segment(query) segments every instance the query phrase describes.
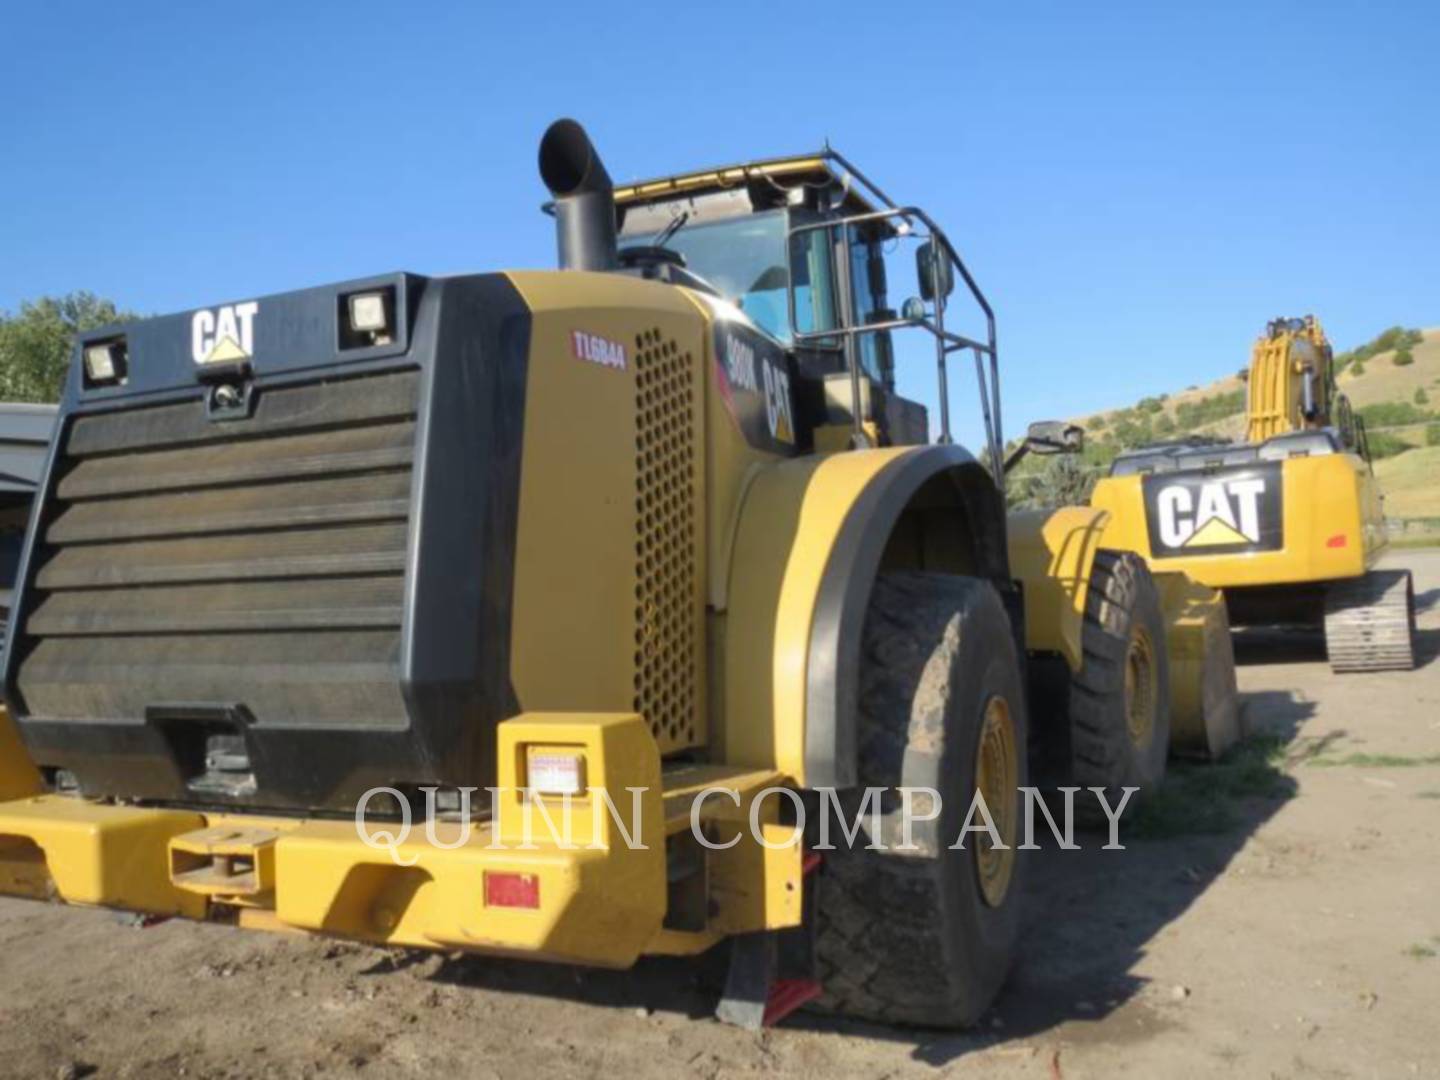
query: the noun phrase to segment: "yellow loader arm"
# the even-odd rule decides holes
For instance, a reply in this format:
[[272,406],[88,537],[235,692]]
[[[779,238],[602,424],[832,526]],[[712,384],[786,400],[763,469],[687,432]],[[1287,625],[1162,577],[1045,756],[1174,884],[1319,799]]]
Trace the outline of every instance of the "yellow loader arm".
[[1110,515],[1107,511],[1086,507],[1066,507],[1055,510],[1022,511],[1009,516],[1008,546],[1012,572],[1023,583],[1027,651],[1059,653],[1073,671],[1079,671],[1082,661],[1081,631],[1090,576]]

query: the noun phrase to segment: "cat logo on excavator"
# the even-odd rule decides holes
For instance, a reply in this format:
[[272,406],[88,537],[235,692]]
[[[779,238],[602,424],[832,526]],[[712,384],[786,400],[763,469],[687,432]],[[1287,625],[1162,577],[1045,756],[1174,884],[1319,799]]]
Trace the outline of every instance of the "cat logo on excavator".
[[1218,475],[1202,473],[1148,475],[1143,484],[1152,552],[1158,556],[1279,550],[1283,541],[1281,471],[1277,462]]

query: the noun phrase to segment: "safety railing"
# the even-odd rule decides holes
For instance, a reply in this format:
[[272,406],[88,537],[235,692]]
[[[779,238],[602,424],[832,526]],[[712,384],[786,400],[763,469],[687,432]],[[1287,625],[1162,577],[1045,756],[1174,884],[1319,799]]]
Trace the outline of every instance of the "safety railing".
[[[940,411],[940,443],[951,443],[948,361],[952,353],[969,351],[973,354],[988,453],[998,483],[1004,458],[995,316],[992,307],[943,230],[919,207],[897,205],[839,154],[829,149],[823,152],[886,205],[882,209],[796,225],[790,228],[787,246],[793,260],[795,239],[815,232],[825,232],[836,255],[837,325],[800,331],[797,316],[795,275],[791,273],[788,291],[789,318],[796,343],[831,343],[840,338],[850,381],[853,424],[852,445],[865,447],[869,442],[863,423],[858,341],[862,335],[915,328],[929,332],[934,337]],[[851,280],[852,233],[856,226],[892,221],[898,233],[920,241],[929,241],[931,294],[929,309],[919,297],[907,302],[899,317],[860,324],[856,318]],[[948,290],[940,285],[952,276],[944,271],[942,260],[956,273],[985,317],[987,338],[981,342],[947,328]]]

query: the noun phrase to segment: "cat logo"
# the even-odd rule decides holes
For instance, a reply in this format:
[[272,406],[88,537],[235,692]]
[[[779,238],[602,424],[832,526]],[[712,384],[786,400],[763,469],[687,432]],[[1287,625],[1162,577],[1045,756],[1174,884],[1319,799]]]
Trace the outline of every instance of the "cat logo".
[[796,445],[794,409],[789,373],[783,350],[749,330],[726,327],[716,338],[716,373],[722,399],[750,445],[773,452],[793,453]]
[[767,420],[771,436],[782,443],[793,444],[795,440],[791,397],[788,372],[770,363],[762,363]]
[[1152,475],[1145,477],[1144,489],[1152,551],[1158,555],[1195,555],[1277,550],[1282,546],[1281,473],[1277,463],[1222,474]]
[[258,301],[222,306],[215,310],[203,309],[195,312],[192,318],[192,359],[198,366],[239,362],[251,358],[253,354],[254,319],[258,311]]

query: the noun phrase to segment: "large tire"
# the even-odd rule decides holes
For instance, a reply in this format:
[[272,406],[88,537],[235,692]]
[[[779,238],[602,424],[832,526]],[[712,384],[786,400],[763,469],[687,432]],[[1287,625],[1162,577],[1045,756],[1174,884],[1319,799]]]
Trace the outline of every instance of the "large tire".
[[[993,585],[973,578],[909,572],[880,575],[873,590],[864,628],[860,680],[859,775],[862,788],[885,788],[878,838],[870,834],[868,813],[852,848],[834,828],[817,895],[817,961],[824,992],[819,1009],[882,1022],[946,1028],[972,1025],[990,1004],[1009,971],[1018,933],[1021,879],[1020,786],[1026,784],[1026,719],[1019,665],[1007,613]],[[999,852],[970,832],[964,849],[954,849],[980,781],[992,791],[986,800],[1008,851]],[[934,789],[942,798],[939,818],[913,822],[912,851],[901,851],[902,787]],[[862,793],[849,791],[843,799],[853,823]],[[866,849],[877,838],[885,850]],[[913,814],[926,812],[918,797]]]
[[[1081,670],[1073,677],[1069,699],[1070,754],[1068,784],[1085,788],[1103,787],[1110,807],[1118,805],[1126,787],[1139,789],[1126,805],[1127,812],[1163,782],[1170,743],[1170,681],[1164,617],[1157,587],[1144,561],[1132,552],[1098,551],[1089,583],[1082,634],[1083,659]],[[1103,824],[1106,820],[1097,800],[1087,790],[1076,794],[1076,818],[1085,824]]]

